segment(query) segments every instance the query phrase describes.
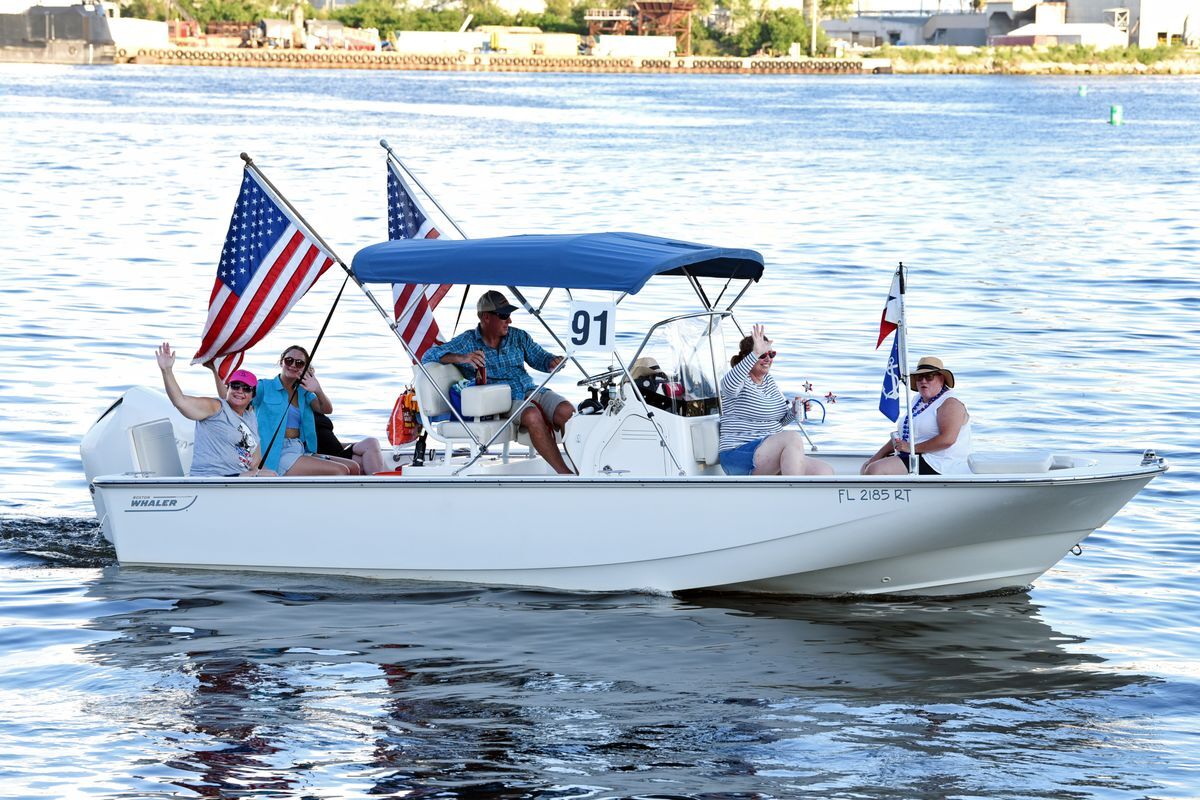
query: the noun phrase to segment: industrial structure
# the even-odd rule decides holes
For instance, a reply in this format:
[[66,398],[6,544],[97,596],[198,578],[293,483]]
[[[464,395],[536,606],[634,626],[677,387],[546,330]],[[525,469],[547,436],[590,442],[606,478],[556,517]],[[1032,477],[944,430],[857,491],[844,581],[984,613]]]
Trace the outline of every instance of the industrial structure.
[[677,43],[677,54],[685,56],[691,56],[692,18],[696,5],[692,0],[640,0],[634,4],[638,15],[638,35],[654,35],[673,36]]
[[1154,47],[1161,44],[1179,44],[1200,45],[1200,0],[1002,0],[986,3],[981,10],[959,13],[885,12],[859,15],[846,20],[824,20],[822,26],[828,36],[861,47],[924,45],[976,46],[1081,44],[1104,48],[1119,46]]
[[626,35],[634,24],[635,18],[629,9],[618,9],[596,8],[597,9],[586,9],[584,19],[588,26],[588,35],[593,38],[600,35]]

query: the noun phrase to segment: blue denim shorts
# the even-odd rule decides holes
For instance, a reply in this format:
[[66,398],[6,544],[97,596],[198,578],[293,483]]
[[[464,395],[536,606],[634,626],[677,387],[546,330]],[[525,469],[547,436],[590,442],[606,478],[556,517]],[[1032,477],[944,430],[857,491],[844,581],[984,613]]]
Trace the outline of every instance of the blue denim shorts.
[[303,441],[299,438],[284,438],[282,445],[280,458],[277,473],[279,475],[286,475],[299,459],[305,452]]
[[753,472],[754,466],[753,458],[756,450],[767,437],[763,437],[719,453],[719,463],[726,475],[749,475]]

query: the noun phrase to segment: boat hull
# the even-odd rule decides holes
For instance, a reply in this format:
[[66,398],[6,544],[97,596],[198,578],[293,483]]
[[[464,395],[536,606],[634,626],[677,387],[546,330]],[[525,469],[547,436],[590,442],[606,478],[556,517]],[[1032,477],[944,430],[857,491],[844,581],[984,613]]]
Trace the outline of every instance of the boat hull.
[[30,63],[76,65],[92,65],[111,64],[115,63],[116,47],[111,44],[98,44],[80,40],[56,40],[48,42],[24,45],[8,45],[0,46],[0,63]]
[[123,565],[345,574],[375,578],[532,587],[576,591],[652,591],[723,590],[796,595],[958,595],[1025,588],[1118,510],[1164,468],[1153,464],[1104,473],[1030,477],[896,478],[653,478],[423,477],[229,479],[98,477],[91,484],[103,526]]

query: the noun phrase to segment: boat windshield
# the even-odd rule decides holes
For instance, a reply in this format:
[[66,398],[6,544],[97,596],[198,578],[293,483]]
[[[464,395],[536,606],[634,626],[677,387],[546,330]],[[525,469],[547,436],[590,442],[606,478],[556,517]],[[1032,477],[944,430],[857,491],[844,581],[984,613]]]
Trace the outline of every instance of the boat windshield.
[[704,416],[719,412],[719,383],[727,369],[727,357],[720,314],[700,314],[669,320],[659,324],[648,336],[630,370],[644,398],[652,405],[683,416]]

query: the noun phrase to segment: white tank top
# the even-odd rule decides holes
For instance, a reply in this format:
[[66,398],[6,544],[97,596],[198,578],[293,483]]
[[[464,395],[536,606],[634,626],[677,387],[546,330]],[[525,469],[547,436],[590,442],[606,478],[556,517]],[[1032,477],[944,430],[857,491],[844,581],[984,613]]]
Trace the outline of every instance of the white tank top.
[[[956,442],[949,447],[941,450],[926,452],[920,454],[930,466],[940,474],[967,474],[971,472],[968,461],[971,450],[971,431],[969,417],[968,421],[961,427]],[[948,390],[939,397],[919,415],[914,417],[912,421],[915,442],[920,443],[936,437],[940,432],[937,420],[937,413],[943,403],[948,399],[955,396],[953,390]]]

